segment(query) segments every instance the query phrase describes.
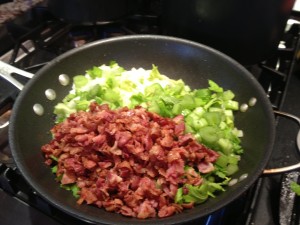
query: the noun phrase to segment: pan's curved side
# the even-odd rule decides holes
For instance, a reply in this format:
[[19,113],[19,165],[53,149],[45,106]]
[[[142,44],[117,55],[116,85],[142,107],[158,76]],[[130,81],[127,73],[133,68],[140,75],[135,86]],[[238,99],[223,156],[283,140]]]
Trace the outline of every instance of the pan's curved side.
[[[144,220],[142,224],[178,224],[199,218],[224,206],[242,194],[259,177],[269,158],[274,140],[274,122],[272,108],[263,90],[250,73],[232,59],[217,51],[200,44],[176,38],[151,35],[133,35],[94,42],[59,56],[39,71],[36,75],[24,88],[20,94],[14,106],[9,134],[12,153],[18,167],[26,179],[38,193],[55,206],[76,217],[101,224],[140,224],[140,220],[110,213],[100,209],[86,205],[78,206],[71,193],[60,188],[44,161],[40,148],[44,144],[50,141],[51,135],[49,131],[53,125],[53,107],[69,92],[70,84],[65,86],[60,83],[58,76],[63,73],[72,77],[79,74],[83,74],[89,68],[114,60],[127,69],[138,67],[151,68],[153,64],[157,65],[161,72],[173,78],[181,78],[193,88],[207,87],[207,79],[212,79],[226,89],[231,89],[236,95],[236,99],[242,103],[247,103],[251,97],[257,98],[257,104],[244,113],[238,112],[236,116],[236,125],[244,131],[243,146],[245,150],[240,166],[240,171],[233,177],[238,179],[242,174],[248,174],[248,177],[230,188],[216,198],[194,208],[168,218]],[[36,115],[32,108],[35,103],[41,104],[44,108],[44,114],[40,116]],[[48,89],[55,90],[58,97],[54,100],[46,99],[44,92]]]

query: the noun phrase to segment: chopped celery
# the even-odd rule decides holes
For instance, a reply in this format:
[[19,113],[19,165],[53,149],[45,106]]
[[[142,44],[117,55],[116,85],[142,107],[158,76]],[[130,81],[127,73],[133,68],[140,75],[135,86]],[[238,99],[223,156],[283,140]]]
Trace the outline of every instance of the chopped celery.
[[204,180],[202,184],[198,186],[194,186],[189,184],[183,186],[187,189],[187,193],[183,193],[182,187],[176,194],[175,201],[177,203],[190,203],[188,202],[201,203],[205,201],[206,201],[209,196],[214,197],[215,197],[214,192],[220,191],[224,191],[223,185],[227,185],[228,179],[227,180],[226,178],[224,182],[218,183],[214,182],[214,179],[209,179],[213,181],[205,180]]
[[159,114],[161,110],[160,109],[159,104],[155,101],[151,101],[153,102],[149,102],[149,106],[148,109],[150,112],[154,112]]
[[234,164],[228,164],[227,169],[227,176],[229,176],[233,174],[238,171],[239,167],[238,169],[238,165]]
[[89,101],[85,100],[80,100],[82,101],[77,101],[76,104],[76,111],[83,111],[87,110],[90,103]]
[[56,173],[57,173],[58,166],[56,165],[51,168],[51,172],[55,174]]
[[226,155],[222,154],[221,154],[219,158],[217,159],[216,164],[217,165],[221,167],[226,167],[228,163],[228,157]]
[[185,118],[185,120],[186,124],[191,126],[192,127],[196,128],[197,120],[198,122],[199,118],[195,113],[192,113],[188,114]]
[[58,158],[53,155],[51,155],[50,158],[57,162],[58,160]]
[[[194,131],[192,127],[188,125],[185,126],[185,131],[188,133],[194,133]],[[198,138],[200,139],[201,137],[197,134],[195,134],[196,139],[199,141]]]
[[223,113],[214,111],[215,112],[207,112],[203,114],[203,118],[205,118],[208,123],[208,125],[215,126],[213,125],[218,125],[224,120],[224,116]]
[[156,83],[155,83],[151,84],[152,85],[146,87],[144,91],[147,98],[148,97],[149,97],[157,95],[161,95],[164,91],[160,84]]
[[182,109],[193,109],[195,108],[195,104],[194,97],[191,95],[184,95],[181,99],[179,103],[177,104],[180,104],[182,107]]
[[86,96],[87,100],[91,100],[95,98],[97,96],[102,96],[103,92],[103,91],[100,85],[98,84],[94,85],[87,93]]
[[128,106],[131,108],[134,106],[142,104],[144,101],[145,103],[145,99],[144,97],[140,92],[139,94],[133,95],[130,97],[131,104]]
[[197,116],[201,117],[205,112],[204,108],[202,107],[197,107],[193,110],[193,114],[194,112]]
[[294,191],[299,197],[300,195],[300,184],[297,183],[293,181],[292,183],[291,181],[291,186],[290,184],[292,191]]
[[182,115],[185,116],[186,116],[191,113],[191,110],[187,109],[183,109],[181,112]]
[[209,80],[209,90],[219,93],[223,92],[223,88],[221,87],[213,81],[211,80]]
[[159,71],[157,66],[153,65],[152,64],[152,69],[149,77],[149,81],[154,81],[156,79],[161,79],[162,77]]
[[79,188],[77,185],[78,184],[64,184],[66,185],[61,184],[60,187],[64,189],[72,192],[72,193],[75,198],[79,198],[79,197],[78,193],[80,189]]
[[202,127],[204,127],[208,125],[208,123],[206,119],[204,118],[199,118],[201,119],[196,119],[198,120],[194,121],[193,126],[196,130],[198,130]]
[[136,84],[129,80],[125,80],[124,82],[120,83],[120,89],[123,89],[127,91],[133,91],[137,86]]
[[236,164],[237,165],[240,159],[240,156],[232,154],[231,153],[228,157],[228,163],[232,164]]
[[120,101],[121,97],[119,93],[113,90],[107,89],[105,93],[104,93],[102,97],[104,101],[105,100],[113,103],[118,102]]
[[180,188],[178,188],[178,189],[175,196],[175,202],[180,203],[178,202],[182,203],[183,199],[182,197],[183,195],[183,191],[182,187]]
[[221,95],[220,98],[224,100],[225,101],[231,100],[235,97],[234,93],[230,90],[226,90],[228,91],[224,91]]
[[91,75],[89,76],[93,78],[94,78],[103,76],[102,75],[102,70],[98,67],[94,66],[92,69],[88,70],[87,69],[87,74]]
[[195,91],[195,97],[203,100],[203,102],[208,102],[210,100],[212,93],[209,89],[199,89]]
[[221,138],[217,141],[220,146],[221,149],[223,153],[225,153],[227,155],[231,153],[232,151],[232,144],[230,140],[223,138]]
[[216,127],[210,126],[204,126],[206,127],[201,127],[198,131],[202,139],[203,143],[204,143],[209,146],[211,146],[219,140],[218,129]]
[[66,117],[64,116],[66,115],[70,115],[72,113],[76,112],[76,105],[72,106],[71,105],[73,104],[69,104],[59,103],[54,107],[54,114],[56,114],[58,118],[58,119]]
[[77,89],[82,87],[86,85],[88,83],[88,79],[84,76],[82,75],[78,75],[73,78],[74,84]]
[[229,100],[225,102],[225,108],[227,109],[238,110],[239,106],[239,103],[237,101]]
[[172,109],[172,113],[175,115],[177,115],[183,112],[184,109],[181,104],[177,103],[176,105],[175,103]]

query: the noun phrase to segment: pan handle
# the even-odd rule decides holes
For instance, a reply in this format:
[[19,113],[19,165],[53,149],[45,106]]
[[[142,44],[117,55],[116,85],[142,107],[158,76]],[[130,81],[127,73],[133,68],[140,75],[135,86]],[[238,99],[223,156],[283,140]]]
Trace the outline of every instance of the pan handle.
[[35,75],[31,73],[17,68],[13,66],[2,61],[0,61],[0,76],[5,79],[12,84],[17,88],[20,90],[22,90],[24,86],[23,84],[22,84],[11,75],[14,73],[15,73],[22,76],[30,79],[31,78]]
[[[274,174],[286,172],[292,171],[300,168],[300,162],[293,165],[288,166],[279,168],[265,169],[263,172],[263,174],[267,175],[268,174]],[[296,122],[297,122],[300,127],[300,118],[288,113],[274,110],[274,113],[280,116],[287,117],[285,118],[291,119]],[[300,150],[300,129],[297,136],[297,145],[299,152]]]

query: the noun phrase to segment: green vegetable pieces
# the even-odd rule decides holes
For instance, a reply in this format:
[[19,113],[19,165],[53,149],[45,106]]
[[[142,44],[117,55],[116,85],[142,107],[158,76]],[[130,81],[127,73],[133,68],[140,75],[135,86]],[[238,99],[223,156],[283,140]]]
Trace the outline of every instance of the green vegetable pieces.
[[298,184],[295,182],[291,182],[291,187],[292,191],[294,191],[299,197],[300,195],[300,184]]
[[[159,73],[157,66],[153,66],[151,70],[145,70],[141,68],[128,71],[121,67],[115,62],[111,62],[110,65],[103,65],[99,67],[94,67],[87,71],[85,75],[78,75],[73,78],[73,86],[70,92],[63,100],[63,101],[55,106],[54,114],[56,114],[56,122],[58,123],[62,121],[72,113],[82,110],[87,110],[91,101],[95,101],[100,104],[109,104],[110,108],[114,109],[120,107],[126,106],[132,108],[138,105],[145,107],[150,111],[158,113],[163,116],[171,117],[177,114],[185,108],[192,108],[194,105],[192,97],[184,96],[190,92],[190,88],[181,80],[173,80]],[[180,106],[177,110],[172,108]]]

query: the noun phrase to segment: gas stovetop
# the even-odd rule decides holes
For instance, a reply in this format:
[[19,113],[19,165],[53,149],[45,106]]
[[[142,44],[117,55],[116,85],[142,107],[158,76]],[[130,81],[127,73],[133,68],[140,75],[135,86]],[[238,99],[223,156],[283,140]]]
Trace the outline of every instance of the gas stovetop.
[[[92,41],[110,37],[132,34],[160,34],[160,29],[158,23],[159,19],[156,14],[146,15],[133,15],[123,20],[94,26],[73,25],[57,20],[50,15],[45,7],[35,7],[26,15],[16,21],[11,21],[1,28],[0,42],[5,44],[0,46],[0,59],[33,73],[55,57],[71,49]],[[13,104],[18,94],[18,90],[0,78],[0,199],[2,203],[0,207],[0,224],[6,225],[11,224],[73,224],[90,224],[70,216],[49,204],[34,192],[23,178],[13,162],[8,142],[7,125]],[[299,181],[299,170],[275,175],[262,175],[254,185],[239,198],[220,210],[199,220],[197,224],[202,225],[224,224],[237,225],[264,224],[278,224],[285,225],[300,224],[300,198],[290,191],[289,185],[291,181]],[[269,97],[274,109],[300,116],[300,106],[298,98],[300,91],[299,33],[300,27],[298,18],[296,14],[290,19],[277,51],[273,56],[265,61],[246,67],[260,83]],[[299,127],[297,123],[284,117],[277,117],[276,140],[272,156],[267,167],[272,168],[286,166],[299,162],[300,158],[299,151],[296,142]],[[19,80],[26,85],[27,79],[23,78]]]

